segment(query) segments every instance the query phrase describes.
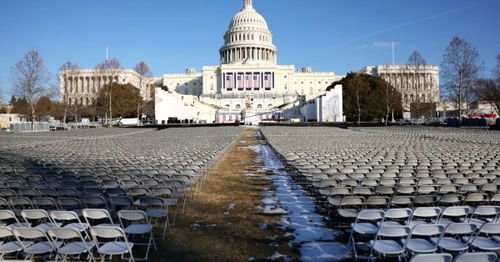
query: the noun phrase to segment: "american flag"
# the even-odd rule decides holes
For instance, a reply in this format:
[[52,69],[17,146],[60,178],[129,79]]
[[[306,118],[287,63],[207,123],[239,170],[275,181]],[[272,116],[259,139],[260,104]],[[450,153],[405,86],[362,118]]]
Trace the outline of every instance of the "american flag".
[[244,84],[243,73],[238,73],[237,78],[236,85],[238,89],[244,89]]
[[231,90],[234,88],[233,81],[234,83],[233,78],[233,74],[231,73],[227,73],[225,79],[225,83],[226,89]]
[[260,73],[254,73],[253,76],[253,86],[255,90],[259,90],[261,87],[261,80]]
[[264,73],[264,88],[267,89],[272,89],[272,77],[271,73]]
[[252,73],[246,73],[245,78],[245,86],[247,90],[251,90],[252,86],[253,86]]

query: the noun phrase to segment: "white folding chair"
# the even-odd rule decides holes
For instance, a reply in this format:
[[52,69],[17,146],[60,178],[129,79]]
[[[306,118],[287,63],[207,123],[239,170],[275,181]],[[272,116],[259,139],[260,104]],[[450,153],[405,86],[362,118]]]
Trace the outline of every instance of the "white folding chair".
[[412,210],[408,208],[392,208],[385,211],[384,217],[381,224],[383,226],[393,226],[408,225],[410,218],[412,215]]
[[[16,253],[22,250],[23,248],[21,244],[15,238],[11,228],[7,227],[0,227],[0,260],[4,261],[4,256],[9,254]],[[30,241],[25,241],[23,245],[28,246],[32,244],[32,242]]]
[[[49,239],[44,230],[37,228],[15,228],[13,231],[14,236],[21,245],[23,249],[23,252],[27,254],[27,259],[33,259],[37,255],[50,254],[57,250],[55,249],[62,243],[58,242],[54,243]],[[33,244],[27,245],[25,244],[31,242]]]
[[449,223],[446,227],[442,234],[439,238],[432,238],[432,241],[438,245],[440,250],[443,250],[447,252],[463,252],[469,249],[469,245],[468,245],[471,240],[473,235],[477,228],[476,224],[464,223]]
[[170,226],[169,213],[168,209],[169,205],[165,203],[162,198],[154,197],[142,197],[138,199],[138,203],[141,208],[145,209],[146,214],[150,220],[150,224],[154,219],[156,224],[161,225],[159,221],[163,219],[165,220],[162,227],[163,229],[163,233],[161,239],[165,239],[166,230],[169,229],[170,231]]
[[373,210],[363,210],[359,212],[355,221],[351,226],[351,233],[349,239],[348,246],[352,245],[356,261],[358,256],[356,246],[357,244],[355,240],[355,234],[373,236],[377,234],[379,228],[377,224],[379,222],[383,219],[384,214],[384,210],[377,210],[371,209]]
[[21,215],[26,223],[30,223],[31,225],[43,230],[43,231],[47,231],[50,228],[59,227],[61,223],[56,223],[52,221],[47,211],[40,209],[25,209],[20,212]]
[[[370,253],[370,257],[373,262],[374,258],[374,254],[376,253],[378,257],[383,256],[383,257],[390,256],[397,256],[399,262],[404,255],[406,248],[405,242],[403,241],[397,241],[398,238],[402,240],[407,238],[410,232],[410,228],[406,226],[381,226],[379,229],[375,239],[370,241],[371,247]],[[403,244],[400,243],[403,242]]]
[[478,253],[463,253],[459,255],[455,258],[454,262],[498,262],[498,256],[496,253],[490,252],[480,252]]
[[410,262],[451,262],[453,261],[453,257],[451,254],[445,253],[439,253],[435,254],[420,254],[416,255],[411,258]]
[[436,223],[441,214],[441,209],[437,207],[418,207],[413,211],[412,216],[410,219],[409,226],[411,227],[415,227],[416,225],[428,223]]
[[500,215],[500,207],[498,206],[478,206],[471,214],[469,218],[468,222],[476,224],[480,227],[484,224],[487,223],[496,222],[498,218]]
[[[29,227],[32,225],[29,223],[21,223],[18,219],[14,212],[10,210],[0,210],[0,223],[3,225],[8,227],[12,229],[18,227]],[[13,224],[12,222],[13,220]]]
[[431,241],[431,237],[440,237],[443,232],[445,227],[443,225],[431,224],[421,224],[414,227],[411,231],[406,243],[406,247],[408,251],[415,254],[426,253],[435,253],[438,249],[438,244]]
[[89,226],[87,223],[83,223],[80,219],[76,212],[70,211],[54,211],[50,212],[50,214],[51,219],[55,222],[60,223],[60,226],[65,229],[72,229],[84,234],[86,240],[91,240],[90,236],[87,232]]
[[480,228],[473,238],[470,242],[470,246],[475,249],[486,251],[492,251],[496,252],[500,251],[500,241],[498,241],[500,238],[500,224],[496,223],[487,223],[480,227]]
[[468,216],[470,212],[471,208],[467,206],[452,206],[444,209],[440,216],[438,223],[446,225],[450,223],[457,222],[466,222]]
[[80,232],[74,229],[70,228],[50,228],[47,232],[53,243],[62,243],[59,245],[55,245],[56,247],[58,256],[56,258],[56,262],[61,255],[63,261],[67,261],[67,257],[70,256],[71,257],[76,256],[80,259],[82,254],[87,254],[87,261],[96,261],[92,253],[92,250],[96,244],[92,241],[86,241],[83,237]]
[[[90,231],[95,243],[96,243],[98,253],[102,256],[102,260],[104,260],[106,256],[110,256],[110,260],[115,255],[120,255],[123,259],[127,253],[129,257],[128,261],[134,261],[132,249],[134,244],[129,242],[125,233],[120,227],[114,226],[95,226],[90,228]],[[107,240],[101,242],[100,239]]]
[[[103,226],[118,226],[118,225],[114,223],[111,216],[107,210],[105,209],[92,209],[88,208],[82,210],[82,214],[84,218],[86,223],[90,226],[96,226],[94,225]],[[96,223],[100,221],[101,222],[105,221],[105,223]]]
[[361,210],[365,203],[365,198],[361,196],[345,196],[347,197],[343,197],[340,206],[337,210],[338,214],[343,218],[348,219],[355,219],[358,215],[360,208]]
[[148,218],[145,212],[141,210],[120,210],[118,213],[118,217],[121,225],[125,232],[128,237],[135,236],[139,236],[150,235],[146,243],[142,243],[140,244],[134,241],[135,245],[142,245],[147,246],[145,255],[144,260],[148,260],[149,251],[152,244],[156,251],[156,244],[153,236],[152,227],[149,223]]

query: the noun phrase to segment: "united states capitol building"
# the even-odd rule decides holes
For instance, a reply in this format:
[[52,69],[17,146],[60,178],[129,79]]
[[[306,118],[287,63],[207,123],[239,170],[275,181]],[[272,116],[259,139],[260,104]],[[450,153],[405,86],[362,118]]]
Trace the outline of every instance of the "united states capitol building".
[[[223,38],[224,42],[219,50],[220,66],[203,66],[200,73],[191,68],[180,74],[165,74],[162,78],[155,77],[147,79],[140,88],[145,100],[155,99],[155,119],[158,124],[164,124],[174,121],[184,121],[198,123],[227,123],[234,122],[257,123],[268,120],[293,119],[300,121],[343,122],[342,85],[331,85],[344,77],[331,72],[313,72],[311,67],[297,68],[293,65],[278,65],[278,49],[273,43],[273,36],[265,19],[255,10],[252,0],[243,0],[243,8],[233,17]],[[109,75],[103,75],[90,68],[70,73],[60,72],[61,92],[69,103],[78,103],[89,106],[95,99],[100,89],[110,82],[138,84],[139,76],[132,70],[122,70]],[[438,70],[412,70],[413,74],[406,74],[402,80],[392,81],[388,78],[384,66],[364,68],[359,72],[380,75],[402,92],[405,105],[409,105],[411,98],[409,93],[405,91],[414,79],[431,74],[430,90],[439,90]],[[409,71],[402,68],[394,68],[400,72]]]

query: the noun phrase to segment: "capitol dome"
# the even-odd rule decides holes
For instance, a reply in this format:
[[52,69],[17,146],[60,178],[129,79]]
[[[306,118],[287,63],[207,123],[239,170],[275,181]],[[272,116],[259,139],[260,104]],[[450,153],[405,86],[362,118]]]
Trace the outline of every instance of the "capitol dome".
[[267,23],[263,17],[253,8],[252,0],[243,0],[244,4],[243,9],[232,18],[227,31],[224,37],[224,44],[220,50],[221,64],[241,63],[272,64],[276,64],[277,60],[277,49],[272,42],[272,34],[268,27]]

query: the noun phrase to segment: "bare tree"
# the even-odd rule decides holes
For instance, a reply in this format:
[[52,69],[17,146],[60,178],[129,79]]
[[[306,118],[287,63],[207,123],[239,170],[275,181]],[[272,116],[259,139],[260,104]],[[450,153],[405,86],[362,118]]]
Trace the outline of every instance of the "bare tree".
[[353,108],[355,109],[357,118],[357,124],[359,125],[361,122],[362,107],[363,107],[366,94],[367,86],[367,84],[362,75],[356,74],[355,74],[353,78],[350,80],[349,86],[351,86],[353,90]]
[[[479,53],[476,48],[472,47],[469,42],[457,36],[451,40],[451,41],[445,51],[444,58],[442,65],[442,77],[444,80],[444,85],[447,90],[448,98],[456,103],[460,117],[465,110],[467,112],[473,95],[472,88],[477,78],[479,70]],[[462,107],[465,103],[465,108]]]
[[383,88],[385,104],[385,123],[386,127],[388,125],[389,117],[392,111],[392,119],[394,122],[394,111],[399,109],[397,104],[396,101],[402,101],[401,98],[401,93],[400,93],[390,84],[384,80],[383,79],[379,79],[380,84],[378,85]]
[[[416,117],[419,118],[421,114],[420,110],[421,106],[420,104],[422,101],[420,92],[423,91],[422,82],[420,78],[420,73],[422,68],[427,65],[427,61],[423,58],[419,52],[415,50],[411,54],[408,60],[408,65],[412,67],[413,67],[414,75],[416,83],[414,87],[416,88],[415,93],[415,99],[414,104],[416,108]],[[410,106],[411,108],[411,103]]]
[[35,50],[31,50],[24,55],[23,59],[14,65],[11,69],[11,79],[13,86],[13,93],[18,97],[26,99],[29,107],[29,116],[32,122],[33,129],[36,117],[35,106],[38,99],[45,92],[46,86],[50,78],[49,74],[45,66],[44,61],[39,52]]
[[495,110],[498,115],[500,115],[500,85],[497,81],[490,79],[479,79],[476,83],[475,92],[477,97],[480,101],[489,103]]
[[138,124],[140,121],[140,114],[141,108],[143,105],[142,99],[147,100],[146,96],[147,96],[148,89],[143,86],[145,82],[146,78],[151,77],[151,72],[148,65],[143,61],[142,61],[135,65],[134,71],[138,74],[139,78],[138,81],[139,79],[138,87],[139,91],[137,99],[137,114]]
[[70,97],[73,97],[74,107],[74,116],[76,123],[78,120],[78,104],[76,99],[77,89],[72,84],[68,86],[68,78],[72,78],[78,74],[79,66],[71,61],[67,61],[60,67],[59,72],[61,78],[59,80],[64,82],[60,84],[64,87],[59,90],[59,93],[61,98],[61,102],[63,110],[63,123],[66,123],[67,116],[69,108],[72,105],[69,101]]
[[[108,84],[115,82],[118,75],[123,68],[119,60],[115,58],[113,58],[110,60],[106,59],[101,63],[96,66],[96,73],[102,77],[108,78],[110,80]],[[112,88],[109,88],[109,114],[110,124],[111,122],[113,117],[112,104]]]

